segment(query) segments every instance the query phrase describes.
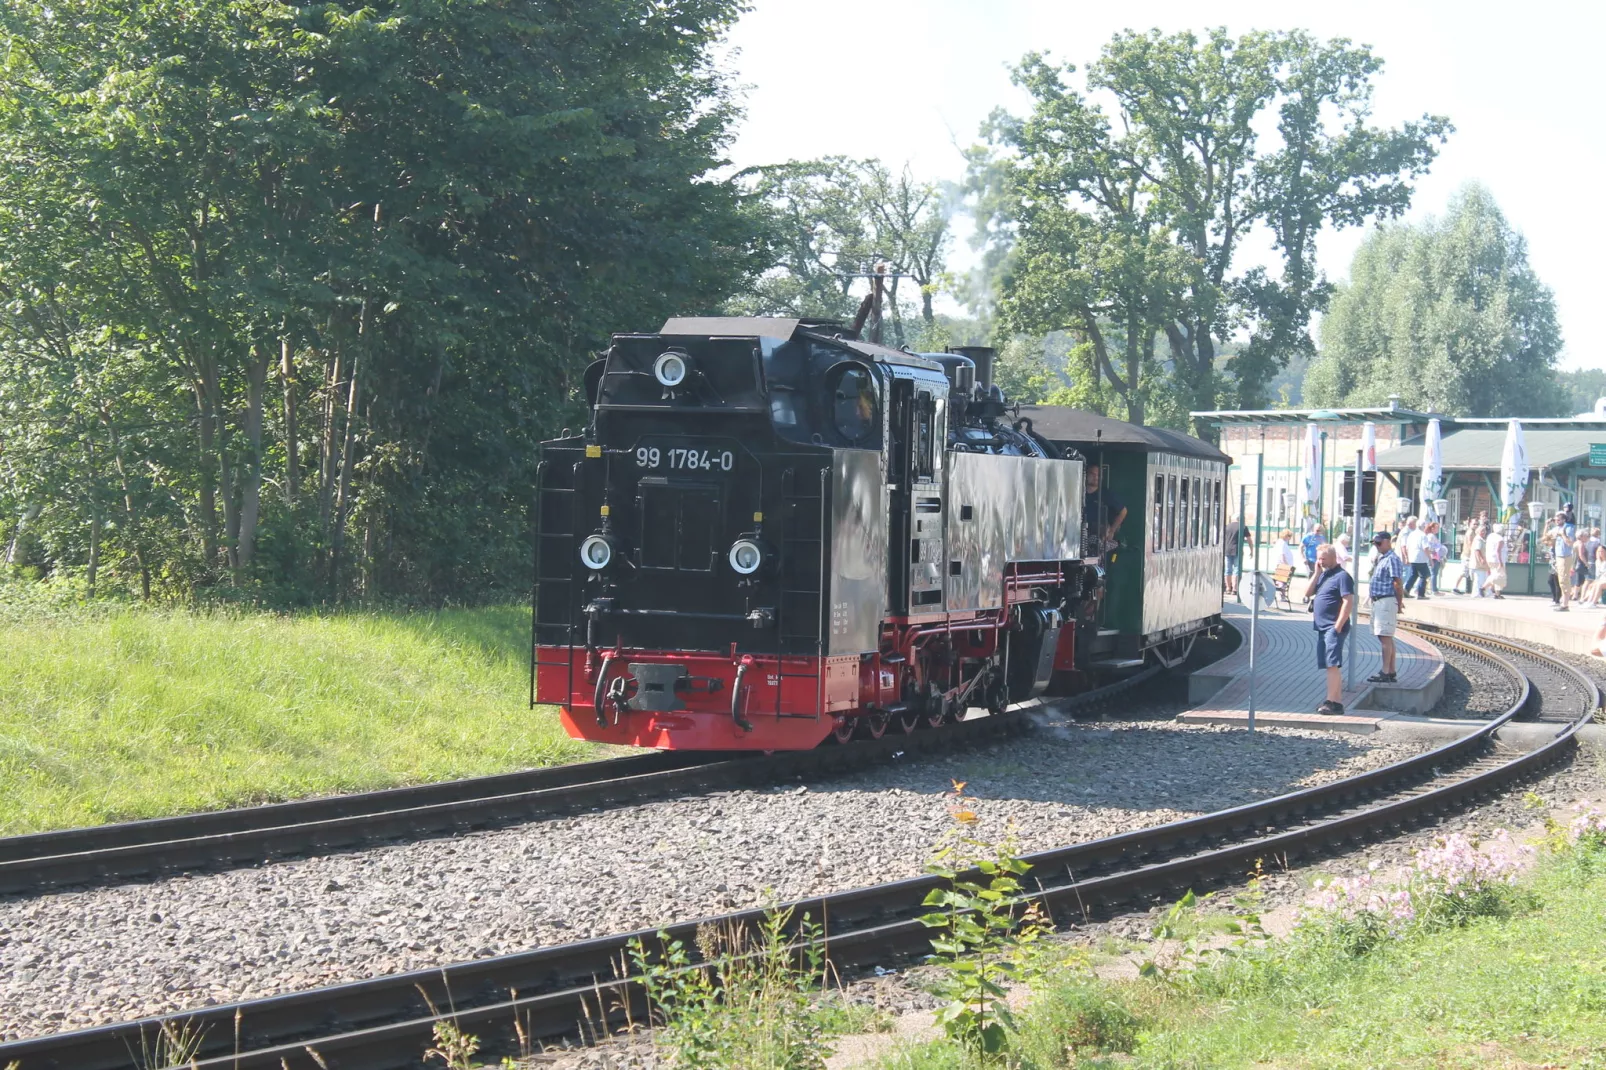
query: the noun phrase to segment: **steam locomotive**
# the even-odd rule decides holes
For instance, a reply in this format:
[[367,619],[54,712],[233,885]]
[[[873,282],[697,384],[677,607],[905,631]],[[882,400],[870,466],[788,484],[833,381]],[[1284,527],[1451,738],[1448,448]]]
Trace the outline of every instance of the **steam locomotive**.
[[546,443],[538,476],[531,702],[555,704],[573,737],[666,749],[785,750],[940,725],[978,707],[996,711],[1033,696],[1076,693],[1112,673],[1181,661],[1196,636],[1220,622],[1225,455],[1198,439],[1063,408],[1011,407],[992,379],[993,351],[981,347],[924,355],[874,344],[839,325],[784,318],[681,318],[654,334],[620,334],[585,376],[591,418],[581,433]]

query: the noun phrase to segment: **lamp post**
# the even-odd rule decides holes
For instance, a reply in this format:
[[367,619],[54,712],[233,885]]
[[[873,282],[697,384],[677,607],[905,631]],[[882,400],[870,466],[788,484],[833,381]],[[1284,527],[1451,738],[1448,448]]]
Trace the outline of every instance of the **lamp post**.
[[1534,576],[1537,553],[1538,526],[1545,510],[1544,502],[1530,500],[1527,504],[1527,509],[1530,519],[1529,546],[1529,594],[1537,594]]

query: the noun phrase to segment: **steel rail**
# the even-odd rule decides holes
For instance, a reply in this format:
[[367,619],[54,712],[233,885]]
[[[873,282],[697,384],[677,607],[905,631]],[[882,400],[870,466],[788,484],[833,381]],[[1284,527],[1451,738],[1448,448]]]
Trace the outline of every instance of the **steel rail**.
[[[898,734],[806,751],[759,754],[660,752],[391,789],[0,838],[0,895],[30,895],[61,887],[101,885],[166,876],[180,872],[258,865],[268,860],[352,850],[382,842],[423,839],[531,821],[563,813],[625,805],[682,794],[771,784],[781,780],[864,768],[908,754],[920,754],[967,746],[1024,729],[1023,704],[999,717],[984,717],[943,725],[940,730]],[[1150,669],[1081,695],[1053,700],[1054,706],[1069,710],[1099,706],[1155,675]]]
[[[632,940],[656,944],[658,930],[643,930],[511,955],[0,1045],[0,1066],[15,1059],[23,1070],[122,1070],[134,1052],[149,1050],[164,1027],[199,1038],[199,1047],[187,1065],[202,1070],[380,1070],[415,1065],[443,1017],[482,1037],[488,1050],[509,1050],[517,1029],[530,1038],[593,1033],[630,1015],[644,1019],[640,987],[623,966]],[[1584,710],[1547,744],[1511,758],[1495,753],[1495,731],[1541,701],[1525,676],[1503,656],[1480,648],[1482,637],[1440,634],[1434,638],[1497,664],[1518,681],[1519,697],[1502,716],[1434,750],[1355,777],[1202,816],[1028,856],[1034,898],[1057,918],[1088,918],[1126,903],[1238,876],[1262,859],[1287,861],[1443,814],[1559,760],[1575,745],[1574,734],[1600,707],[1600,692],[1584,675],[1557,661],[1555,665],[1578,682]],[[929,950],[929,931],[917,921],[925,895],[941,882],[923,876],[789,903],[795,920],[807,916],[825,925],[825,951],[843,973],[908,959]],[[662,932],[694,949],[699,927],[753,925],[764,912],[748,911],[669,926]]]
[[182,871],[255,865],[270,859],[349,850],[384,841],[427,838],[528,821],[563,813],[624,805],[673,795],[744,787],[877,764],[904,753],[923,753],[977,742],[1021,730],[1023,718],[1014,712],[944,725],[940,730],[855,741],[849,745],[763,755],[661,752],[408,787],[0,839],[0,894],[34,894],[56,887],[92,885],[158,877]]

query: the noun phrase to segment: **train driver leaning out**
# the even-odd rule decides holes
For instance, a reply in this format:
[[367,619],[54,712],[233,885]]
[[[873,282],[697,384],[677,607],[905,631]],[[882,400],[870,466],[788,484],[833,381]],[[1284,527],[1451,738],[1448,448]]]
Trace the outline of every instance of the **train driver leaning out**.
[[[1086,489],[1084,503],[1084,520],[1091,530],[1096,530],[1093,526],[1097,523],[1102,512],[1104,526],[1103,537],[1106,544],[1112,543],[1127,515],[1127,509],[1113,493],[1101,487],[1101,467],[1091,464],[1086,467]],[[1100,547],[1101,552],[1112,547],[1105,545]]]

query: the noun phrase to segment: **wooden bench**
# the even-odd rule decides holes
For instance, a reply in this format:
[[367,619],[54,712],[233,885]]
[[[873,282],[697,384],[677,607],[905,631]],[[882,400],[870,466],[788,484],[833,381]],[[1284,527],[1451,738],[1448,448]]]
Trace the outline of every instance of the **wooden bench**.
[[1293,611],[1290,596],[1290,586],[1295,570],[1293,566],[1282,564],[1273,571],[1273,586],[1276,593],[1276,598],[1289,612]]

